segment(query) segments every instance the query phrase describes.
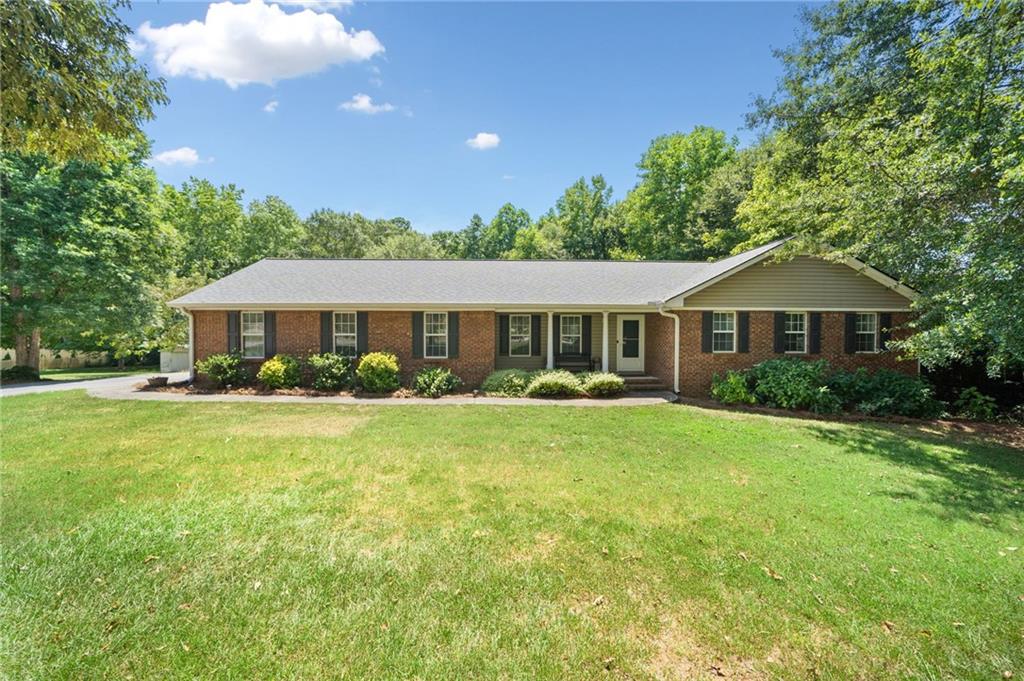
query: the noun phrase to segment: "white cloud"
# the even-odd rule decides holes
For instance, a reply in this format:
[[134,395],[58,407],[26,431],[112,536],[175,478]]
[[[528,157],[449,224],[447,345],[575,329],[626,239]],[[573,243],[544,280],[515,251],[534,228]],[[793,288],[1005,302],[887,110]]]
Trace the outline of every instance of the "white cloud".
[[479,150],[485,150],[497,147],[501,142],[499,135],[495,133],[485,132],[480,132],[471,138],[466,140],[466,144],[472,148]]
[[340,8],[352,6],[354,0],[276,0],[279,4],[289,6],[299,6],[316,11],[332,11]]
[[389,103],[374,104],[370,96],[363,93],[357,93],[349,100],[340,104],[338,108],[348,111],[362,113],[371,115],[381,113],[394,111],[396,107]]
[[371,30],[348,31],[334,15],[309,10],[287,13],[275,4],[266,5],[262,0],[251,0],[244,4],[224,2],[210,4],[204,20],[153,27],[148,21],[141,25],[137,33],[151,51],[157,68],[166,75],[223,80],[232,88],[251,83],[272,84],[279,80],[317,72],[333,65],[366,60],[385,50]]
[[509,181],[516,179],[516,175],[514,175],[507,174],[502,176],[502,180]]
[[269,113],[273,113],[277,110],[279,103],[277,100],[271,100],[263,106],[263,111]]
[[181,165],[182,166],[192,166],[202,162],[209,162],[213,160],[212,158],[205,159],[205,161],[201,159],[196,149],[186,146],[168,150],[156,154],[149,160],[151,164],[169,166]]

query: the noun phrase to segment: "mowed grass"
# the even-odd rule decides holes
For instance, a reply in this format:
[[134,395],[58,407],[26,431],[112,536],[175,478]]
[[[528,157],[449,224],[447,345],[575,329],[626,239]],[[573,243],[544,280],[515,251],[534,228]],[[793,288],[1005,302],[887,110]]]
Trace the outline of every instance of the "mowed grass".
[[1024,677],[1024,454],[977,440],[943,438],[910,426],[832,424],[666,406],[646,408],[420,407],[123,402],[94,399],[77,392],[2,399],[2,669],[4,678],[719,678],[1001,678],[1006,671]]

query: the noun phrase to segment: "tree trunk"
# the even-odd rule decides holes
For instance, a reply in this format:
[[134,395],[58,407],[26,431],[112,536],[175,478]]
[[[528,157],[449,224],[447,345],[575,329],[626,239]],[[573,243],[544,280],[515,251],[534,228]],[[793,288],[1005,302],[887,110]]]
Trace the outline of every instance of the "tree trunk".
[[14,351],[15,349],[14,365],[18,366],[23,365],[27,365],[29,352],[30,336],[23,334],[15,335]]
[[32,331],[28,351],[28,355],[26,365],[32,367],[38,373],[40,369],[40,356],[41,330],[35,327]]

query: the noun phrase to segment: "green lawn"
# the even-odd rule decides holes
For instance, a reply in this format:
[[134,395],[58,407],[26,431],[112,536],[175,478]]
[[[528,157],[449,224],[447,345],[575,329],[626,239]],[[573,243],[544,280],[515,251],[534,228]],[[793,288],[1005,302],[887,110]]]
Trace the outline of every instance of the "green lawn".
[[143,373],[154,373],[160,371],[158,366],[135,366],[120,370],[115,367],[105,367],[87,367],[60,369],[45,369],[40,371],[41,379],[52,381],[75,381],[126,376]]
[[1005,671],[1024,678],[1024,454],[976,440],[944,438],[908,426],[846,425],[714,412],[680,405],[642,408],[420,407],[123,402],[96,400],[77,392],[3,398],[1,620],[3,678],[455,678],[707,678],[1001,678]]

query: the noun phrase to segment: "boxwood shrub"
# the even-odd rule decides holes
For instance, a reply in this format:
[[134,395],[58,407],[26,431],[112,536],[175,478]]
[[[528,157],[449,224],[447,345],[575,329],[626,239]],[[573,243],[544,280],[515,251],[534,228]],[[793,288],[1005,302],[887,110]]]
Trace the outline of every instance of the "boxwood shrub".
[[249,375],[239,353],[224,353],[211,355],[204,359],[196,362],[196,371],[219,387],[223,388],[242,385],[248,382]]
[[453,392],[462,384],[462,380],[447,368],[437,367],[432,367],[419,370],[414,377],[412,385],[414,392],[423,396],[436,398]]
[[398,389],[400,368],[398,360],[394,354],[385,352],[371,352],[361,358],[356,373],[360,383],[364,390],[373,393],[383,393],[392,392]]
[[312,378],[312,388],[323,391],[338,391],[352,387],[354,380],[354,366],[351,358],[335,353],[312,354],[308,359],[308,364],[311,370]]
[[579,379],[582,391],[591,397],[611,397],[619,395],[625,392],[626,388],[625,382],[623,378],[615,373],[603,372],[594,372],[580,375]]
[[548,371],[541,371],[533,374],[525,392],[527,397],[575,397],[581,395],[583,391],[578,377],[565,370],[552,370]]
[[503,369],[491,373],[484,380],[481,386],[481,390],[486,393],[500,395],[508,397],[519,397],[524,395],[531,378],[530,372],[520,369]]
[[262,363],[256,378],[266,387],[272,389],[293,388],[299,384],[302,376],[300,363],[296,358],[285,354],[278,354]]

